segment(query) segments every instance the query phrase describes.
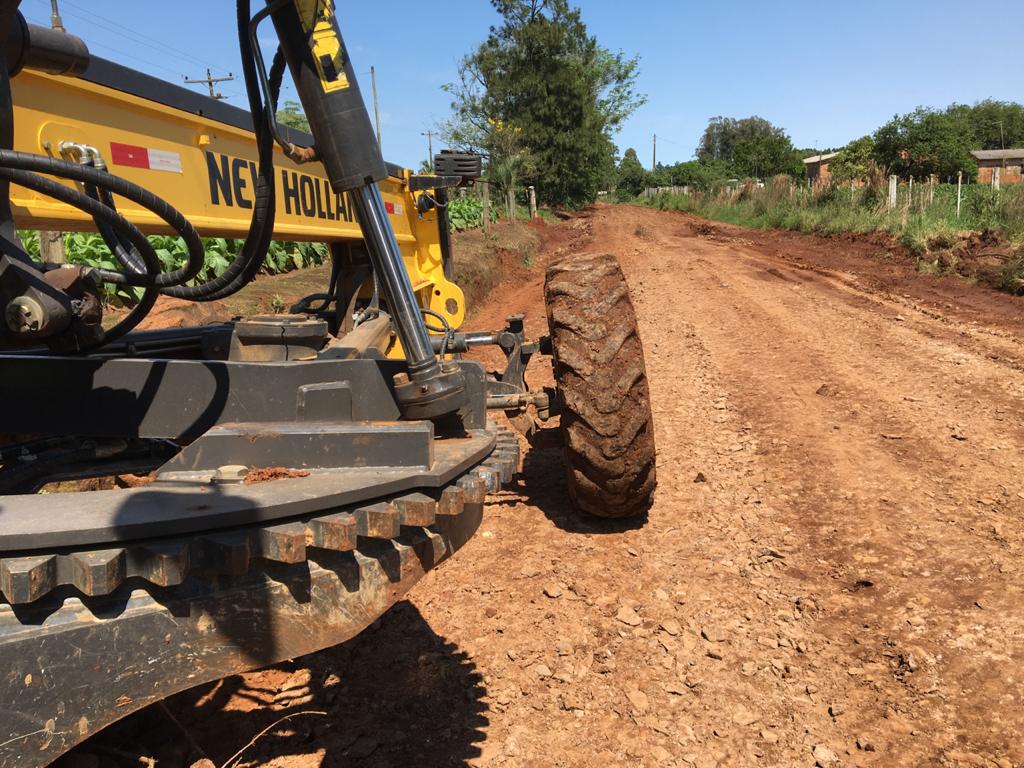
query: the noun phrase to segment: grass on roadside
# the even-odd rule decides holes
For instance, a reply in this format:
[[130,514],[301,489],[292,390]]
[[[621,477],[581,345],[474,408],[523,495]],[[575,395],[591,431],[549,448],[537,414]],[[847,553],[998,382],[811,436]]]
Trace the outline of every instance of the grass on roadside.
[[897,208],[888,211],[885,188],[879,183],[860,188],[829,186],[813,190],[796,187],[788,177],[777,177],[760,189],[749,182],[740,188],[728,188],[685,195],[664,193],[642,201],[658,209],[685,211],[712,220],[758,229],[782,229],[825,235],[887,233],[918,260],[921,271],[939,273],[952,272],[949,254],[973,234],[982,233],[999,242],[1006,257],[1002,271],[989,281],[996,287],[1016,293],[1024,292],[1024,185],[1015,185],[996,191],[986,186],[972,185],[964,186],[959,218],[956,205],[956,185],[919,185],[911,192],[909,188],[900,187]]

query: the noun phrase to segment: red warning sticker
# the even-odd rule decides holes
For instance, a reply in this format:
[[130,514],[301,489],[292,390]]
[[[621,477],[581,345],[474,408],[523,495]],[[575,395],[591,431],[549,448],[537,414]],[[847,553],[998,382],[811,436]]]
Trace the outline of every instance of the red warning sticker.
[[177,173],[183,173],[181,155],[177,152],[158,150],[144,147],[112,142],[111,146],[111,163],[115,165]]

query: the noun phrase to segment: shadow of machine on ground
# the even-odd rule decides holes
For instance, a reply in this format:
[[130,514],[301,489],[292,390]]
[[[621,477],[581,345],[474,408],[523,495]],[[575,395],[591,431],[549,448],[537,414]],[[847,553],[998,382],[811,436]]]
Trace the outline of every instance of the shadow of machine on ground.
[[98,758],[103,766],[139,765],[137,756],[153,757],[160,766],[183,767],[205,757],[221,766],[266,728],[270,729],[243,752],[239,762],[260,765],[288,757],[290,766],[461,766],[479,755],[489,712],[482,677],[465,653],[435,633],[412,603],[401,602],[371,627],[348,643],[243,676],[237,675],[178,694],[165,703],[142,710],[80,745],[56,764],[68,767]]

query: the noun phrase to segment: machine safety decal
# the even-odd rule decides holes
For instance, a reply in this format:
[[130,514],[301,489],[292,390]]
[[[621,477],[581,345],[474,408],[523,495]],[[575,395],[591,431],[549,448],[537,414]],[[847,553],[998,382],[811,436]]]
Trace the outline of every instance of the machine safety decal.
[[111,142],[111,164],[137,168],[177,173],[183,173],[181,154],[177,152],[158,150],[144,147]]
[[309,36],[313,62],[316,67],[323,90],[327,93],[348,89],[350,85],[345,69],[345,53],[340,36],[335,15],[334,0],[295,0],[301,23]]

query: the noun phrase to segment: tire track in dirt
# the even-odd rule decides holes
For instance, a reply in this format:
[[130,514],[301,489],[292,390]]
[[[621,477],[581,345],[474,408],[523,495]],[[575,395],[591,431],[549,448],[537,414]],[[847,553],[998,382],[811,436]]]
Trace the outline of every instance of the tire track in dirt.
[[[779,496],[804,534],[804,549],[825,555],[818,579],[833,575],[848,584],[873,580],[870,590],[820,592],[830,615],[819,623],[818,634],[838,633],[847,650],[832,657],[835,666],[878,677],[869,665],[882,664],[904,690],[869,680],[878,711],[863,713],[852,732],[877,730],[870,738],[890,741],[883,764],[955,760],[958,747],[1004,756],[1017,748],[1020,721],[1001,720],[1002,707],[993,707],[993,693],[1012,695],[1004,686],[1020,671],[1020,626],[1013,613],[1020,585],[1005,578],[1007,547],[1019,548],[1001,533],[1022,511],[1021,499],[1004,482],[1015,474],[1020,448],[1020,375],[964,346],[922,337],[916,328],[885,326],[893,318],[864,313],[861,301],[838,301],[819,280],[793,286],[764,280],[760,270],[777,271],[772,260],[746,246],[713,245],[676,236],[668,249],[641,248],[634,263],[639,274],[649,269],[652,249],[704,267],[702,276],[676,287],[692,300],[680,303],[679,315],[699,323],[700,334],[727,375],[728,386],[757,433],[791,443],[769,466],[774,488],[797,491]],[[664,297],[655,296],[652,305],[665,306]],[[814,397],[822,384],[826,398]]]

